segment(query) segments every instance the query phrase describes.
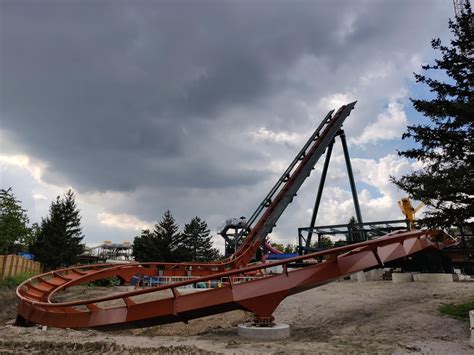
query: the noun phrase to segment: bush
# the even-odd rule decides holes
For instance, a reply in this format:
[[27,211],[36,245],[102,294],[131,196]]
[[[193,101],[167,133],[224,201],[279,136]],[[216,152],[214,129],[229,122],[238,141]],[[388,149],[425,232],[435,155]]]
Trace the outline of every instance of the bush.
[[469,321],[469,311],[474,309],[474,300],[468,302],[460,304],[444,304],[439,307],[439,311],[444,314],[448,315],[454,318],[461,320]]
[[16,287],[26,280],[32,277],[35,274],[28,272],[24,272],[13,276],[8,276],[3,279],[0,284],[2,286],[12,288]]
[[90,282],[86,284],[87,286],[96,287],[104,287],[119,286],[121,283],[121,279],[115,276],[114,277],[110,277]]

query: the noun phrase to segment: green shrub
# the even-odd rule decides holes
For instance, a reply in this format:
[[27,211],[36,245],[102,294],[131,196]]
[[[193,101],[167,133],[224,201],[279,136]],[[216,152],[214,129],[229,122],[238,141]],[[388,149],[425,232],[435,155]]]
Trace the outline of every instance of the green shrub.
[[461,320],[469,321],[469,312],[470,310],[474,310],[474,300],[468,302],[459,304],[442,304],[439,308],[440,312],[444,314],[448,315],[454,318]]
[[30,272],[24,272],[13,276],[8,276],[3,279],[0,284],[2,286],[4,286],[12,288],[16,287],[23,282],[28,279],[32,277],[34,274]]
[[100,287],[106,287],[117,286],[121,284],[121,280],[118,277],[114,276],[115,277],[110,277],[90,282],[86,284],[87,286]]

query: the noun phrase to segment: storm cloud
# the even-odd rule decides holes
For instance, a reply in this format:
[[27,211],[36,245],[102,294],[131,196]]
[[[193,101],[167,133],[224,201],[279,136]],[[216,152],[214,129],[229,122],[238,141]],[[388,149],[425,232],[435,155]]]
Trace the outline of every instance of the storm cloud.
[[[42,181],[59,186],[71,185],[85,196],[124,193],[129,199],[120,207],[102,202],[108,211],[132,214],[146,220],[154,220],[164,208],[176,208],[178,215],[191,217],[198,214],[215,222],[226,214],[237,214],[265,195],[265,191],[317,123],[328,110],[347,100],[358,99],[359,103],[346,125],[348,136],[359,137],[352,142],[365,159],[380,159],[381,155],[367,153],[363,145],[371,144],[371,134],[364,131],[367,126],[374,127],[378,116],[390,120],[394,106],[402,111],[411,72],[427,57],[431,37],[445,35],[451,3],[427,1],[240,1],[1,1],[0,111],[3,154],[24,154],[45,164]],[[274,140],[275,136],[258,134],[266,131],[304,138],[300,140]],[[397,127],[391,127],[391,140],[397,135]]]

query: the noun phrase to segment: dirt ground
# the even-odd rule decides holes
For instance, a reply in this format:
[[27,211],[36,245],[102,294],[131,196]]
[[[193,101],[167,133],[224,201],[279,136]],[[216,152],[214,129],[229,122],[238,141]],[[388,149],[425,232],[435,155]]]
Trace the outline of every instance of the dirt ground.
[[[466,301],[474,297],[474,282],[438,283],[412,283],[394,284],[389,281],[367,282],[339,281],[292,296],[283,301],[274,314],[278,322],[291,324],[291,338],[275,341],[254,341],[237,337],[236,325],[246,320],[250,314],[237,311],[190,321],[188,325],[179,323],[132,330],[109,331],[58,329],[50,328],[43,330],[39,327],[20,328],[9,324],[14,317],[16,300],[13,290],[0,289],[0,353],[32,353],[36,354],[91,353],[101,352],[122,354],[149,353],[174,354],[282,354],[387,353],[404,354],[408,353],[455,354],[470,354],[474,352],[469,346],[469,323],[450,318],[439,313],[438,308],[442,303],[454,303]],[[111,291],[99,288],[91,291],[97,295]]]

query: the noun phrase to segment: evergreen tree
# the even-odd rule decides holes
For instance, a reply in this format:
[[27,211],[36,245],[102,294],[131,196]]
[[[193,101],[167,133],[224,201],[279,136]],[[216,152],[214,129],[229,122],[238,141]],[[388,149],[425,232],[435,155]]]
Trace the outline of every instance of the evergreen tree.
[[21,206],[21,201],[17,200],[13,193],[11,188],[6,190],[2,189],[0,191],[0,254],[5,254],[16,253],[22,249],[25,249],[31,241],[32,231],[28,226],[29,220],[25,210]]
[[35,221],[28,230],[26,234],[23,235],[20,239],[18,244],[21,251],[29,251],[31,247],[35,242],[38,235],[39,234],[40,226]]
[[188,224],[185,224],[176,253],[180,261],[211,261],[219,258],[219,253],[217,249],[213,248],[212,238],[207,223],[198,217],[194,217]]
[[72,190],[68,190],[61,199],[60,195],[51,204],[48,217],[42,220],[37,236],[36,240],[31,247],[31,252],[35,255],[35,259],[39,261],[44,265],[46,269],[54,269],[71,265],[77,262],[78,256],[82,253],[84,248],[81,242],[83,238],[82,232],[80,224],[81,218],[75,202],[75,196]]
[[317,248],[328,249],[332,248],[334,245],[334,244],[330,238],[331,237],[323,235],[318,239],[320,239],[318,243],[318,241],[315,241],[313,244],[313,248]]
[[430,120],[424,124],[408,126],[408,130],[402,138],[411,138],[417,143],[416,147],[400,152],[402,156],[415,159],[421,163],[422,169],[396,179],[392,177],[392,181],[400,188],[408,193],[411,198],[422,201],[430,207],[423,218],[419,222],[429,227],[439,227],[443,228],[473,226],[472,219],[474,215],[474,175],[474,138],[473,134],[474,108],[474,20],[469,2],[466,2],[465,12],[454,21],[449,20],[449,26],[454,35],[449,46],[444,46],[439,39],[432,40],[432,47],[441,53],[441,59],[435,59],[435,64],[421,66],[424,71],[435,71],[435,79],[421,74],[415,74],[416,81],[426,85],[437,96],[431,100],[419,99],[412,99],[414,108]]
[[297,251],[297,250],[294,245],[288,243],[284,249],[283,252],[287,254],[296,253]]
[[167,210],[159,223],[155,224],[153,232],[147,230],[143,230],[140,236],[135,237],[133,245],[133,254],[136,260],[143,262],[148,261],[167,262],[180,261],[176,252],[180,238],[179,229],[170,211]]
[[178,246],[179,240],[180,238],[179,227],[176,223],[174,218],[169,210],[167,210],[159,224],[155,225],[154,234],[156,235],[158,242],[158,248],[160,249],[161,255],[162,260],[167,262],[176,261],[176,257],[175,252]]
[[144,229],[139,236],[135,237],[132,247],[132,254],[136,261],[144,262],[157,261],[162,261],[162,257],[156,239],[155,234],[148,229]]

